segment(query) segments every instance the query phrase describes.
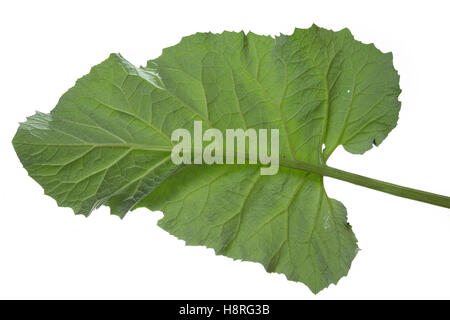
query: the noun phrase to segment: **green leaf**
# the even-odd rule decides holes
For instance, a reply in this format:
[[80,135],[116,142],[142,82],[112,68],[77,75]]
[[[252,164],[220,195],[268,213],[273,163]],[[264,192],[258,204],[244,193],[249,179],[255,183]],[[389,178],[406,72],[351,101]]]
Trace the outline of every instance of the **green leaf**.
[[[326,161],[339,144],[351,153],[364,153],[374,145],[379,145],[396,124],[399,110],[399,77],[392,64],[392,55],[382,53],[373,46],[356,41],[347,29],[335,32],[313,26],[308,29],[298,29],[290,36],[282,35],[275,38],[260,35],[228,32],[220,34],[200,33],[184,38],[178,45],[165,49],[160,57],[149,62],[147,67],[136,68],[116,54],[95,67],[62,97],[50,114],[37,113],[20,126],[13,143],[20,160],[29,173],[60,206],[71,207],[76,213],[86,215],[102,204],[111,206],[111,212],[122,217],[132,208],[142,207],[163,211],[164,217],[158,222],[161,227],[191,245],[203,245],[214,249],[217,253],[237,259],[262,263],[268,272],[284,273],[288,279],[303,282],[315,293],[346,275],[358,250],[355,237],[347,220],[345,207],[325,193],[322,172],[296,170],[288,161],[326,169]],[[216,128],[222,131],[228,128],[280,129],[280,155],[285,164],[275,176],[260,176],[259,165],[174,165],[170,158],[172,131],[178,128],[192,129],[194,120],[202,120],[204,128]]]

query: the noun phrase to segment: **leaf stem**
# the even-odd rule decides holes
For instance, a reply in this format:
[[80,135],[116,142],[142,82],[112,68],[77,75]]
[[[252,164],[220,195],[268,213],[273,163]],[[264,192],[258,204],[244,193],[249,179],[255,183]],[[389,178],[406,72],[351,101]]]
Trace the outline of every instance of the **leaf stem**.
[[423,202],[447,208],[450,208],[450,197],[419,190],[398,185],[370,178],[331,167],[324,165],[319,165],[297,160],[292,160],[280,159],[280,165],[286,167],[302,170],[316,174],[333,178],[368,188],[391,194],[397,196]]

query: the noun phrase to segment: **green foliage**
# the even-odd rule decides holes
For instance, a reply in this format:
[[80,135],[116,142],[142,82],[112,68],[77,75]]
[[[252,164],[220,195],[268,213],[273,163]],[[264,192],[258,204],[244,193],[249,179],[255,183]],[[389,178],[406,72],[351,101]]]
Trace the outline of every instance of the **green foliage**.
[[192,130],[193,120],[202,120],[204,128],[252,128],[280,129],[280,155],[283,159],[303,161],[323,166],[339,144],[352,153],[363,153],[381,142],[396,125],[399,109],[399,77],[393,66],[391,53],[381,53],[373,46],[356,41],[347,29],[335,32],[313,26],[308,29],[296,29],[292,35],[275,37],[229,32],[220,34],[200,33],[185,38],[175,46],[165,49],[160,57],[147,63],[146,67],[136,68],[116,53],[96,66],[62,97],[50,114],[37,113],[21,124],[13,141],[16,152],[28,172],[60,206],[70,207],[78,214],[88,215],[100,205],[110,206],[112,213],[122,217],[132,208],[143,207],[164,212],[164,217],[158,222],[161,227],[191,245],[203,245],[214,249],[216,253],[237,259],[262,263],[268,272],[284,273],[288,279],[303,282],[315,293],[346,275],[357,252],[357,241],[347,220],[345,206],[327,195],[320,175],[285,167],[274,176],[261,176],[258,165],[195,165],[175,166],[170,160],[171,132],[179,127]]

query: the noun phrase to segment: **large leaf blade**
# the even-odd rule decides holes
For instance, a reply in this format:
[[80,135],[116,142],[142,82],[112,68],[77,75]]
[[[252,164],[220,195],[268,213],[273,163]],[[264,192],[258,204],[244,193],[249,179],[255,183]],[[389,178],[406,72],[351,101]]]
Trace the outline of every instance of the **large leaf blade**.
[[262,263],[268,271],[282,273],[292,280],[304,282],[315,293],[346,275],[357,252],[356,239],[348,223],[344,206],[326,194],[322,176],[282,167],[276,176],[260,176],[258,166],[242,165],[187,166],[177,167],[170,161],[171,131],[180,128],[192,129],[194,119],[202,121],[204,128],[213,127],[223,131],[229,128],[280,129],[280,156],[285,159],[306,161],[315,164],[324,164],[335,148],[342,144],[349,152],[362,153],[380,143],[396,125],[400,104],[397,99],[400,92],[397,73],[392,65],[392,55],[380,53],[373,45],[365,45],[355,40],[348,30],[334,32],[313,26],[309,30],[297,29],[293,35],[274,38],[243,33],[197,34],[184,38],[178,45],[165,49],[160,57],[149,62],[146,68],[136,68],[116,54],[94,68],[63,96],[53,111],[48,115],[38,113],[20,126],[13,142],[20,160],[29,173],[59,205],[72,207],[75,212],[87,215],[100,204],[110,205],[112,213],[122,216],[133,207],[144,207],[165,212],[159,226],[190,244],[210,246],[218,253],[234,258]]

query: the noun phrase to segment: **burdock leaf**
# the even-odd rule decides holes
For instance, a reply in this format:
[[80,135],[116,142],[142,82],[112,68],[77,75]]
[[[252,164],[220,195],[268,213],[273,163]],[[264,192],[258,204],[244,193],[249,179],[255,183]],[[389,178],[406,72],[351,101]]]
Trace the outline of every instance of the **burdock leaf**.
[[[184,38],[178,45],[165,49],[160,57],[149,62],[147,67],[136,68],[116,54],[95,67],[62,97],[50,114],[37,113],[20,126],[13,143],[20,160],[29,173],[59,205],[73,208],[76,213],[87,215],[101,204],[110,205],[112,213],[123,217],[131,208],[142,207],[163,211],[164,217],[158,222],[161,227],[191,245],[203,245],[214,249],[217,253],[237,259],[262,263],[268,272],[284,273],[288,279],[305,283],[313,292],[317,292],[346,275],[358,250],[355,237],[347,220],[345,206],[327,195],[323,183],[323,175],[340,177],[336,170],[326,166],[326,161],[339,144],[351,153],[363,153],[381,142],[396,125],[399,109],[399,77],[392,64],[392,55],[380,52],[373,46],[356,41],[347,29],[335,32],[313,26],[308,29],[296,29],[292,35],[275,37],[229,32],[220,34],[200,33]],[[194,120],[202,121],[204,128],[231,129],[279,129],[281,166],[277,175],[261,176],[259,165],[174,165],[171,160],[171,133],[179,127],[192,131]],[[343,180],[364,185],[362,176],[357,182],[341,173]]]

